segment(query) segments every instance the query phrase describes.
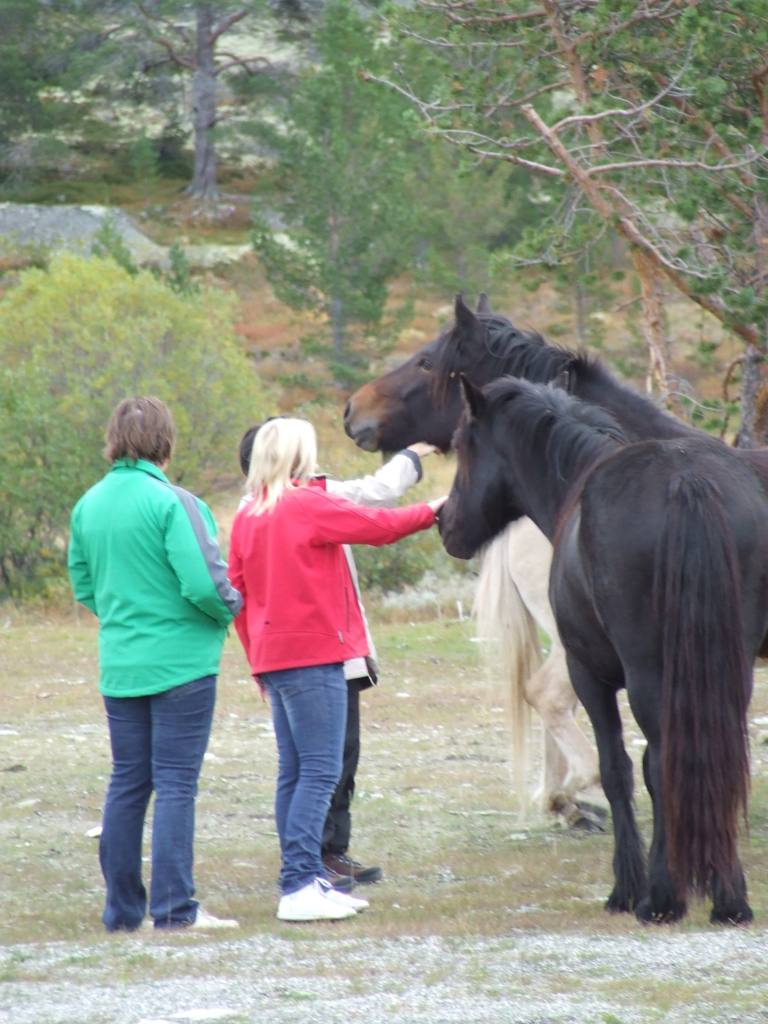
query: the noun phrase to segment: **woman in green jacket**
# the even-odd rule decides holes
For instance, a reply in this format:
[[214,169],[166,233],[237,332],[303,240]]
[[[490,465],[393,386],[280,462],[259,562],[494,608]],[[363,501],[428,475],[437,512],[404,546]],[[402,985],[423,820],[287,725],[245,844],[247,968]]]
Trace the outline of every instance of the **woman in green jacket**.
[[141,875],[142,832],[151,791],[156,793],[152,842],[152,874],[149,909],[156,928],[237,927],[236,921],[222,921],[204,912],[194,898],[193,863],[194,807],[198,778],[210,731],[220,658],[227,625],[241,608],[241,596],[229,583],[215,538],[216,525],[206,504],[168,481],[165,475],[175,441],[175,426],[169,410],[158,398],[127,398],[116,407],[107,428],[105,456],[112,465],[109,473],[80,499],[72,513],[68,563],[75,597],[99,617],[100,690],[105,702],[112,748],[113,768],[104,813],[99,856],[108,891],[103,920],[108,931],[139,929],[146,912],[146,894]]

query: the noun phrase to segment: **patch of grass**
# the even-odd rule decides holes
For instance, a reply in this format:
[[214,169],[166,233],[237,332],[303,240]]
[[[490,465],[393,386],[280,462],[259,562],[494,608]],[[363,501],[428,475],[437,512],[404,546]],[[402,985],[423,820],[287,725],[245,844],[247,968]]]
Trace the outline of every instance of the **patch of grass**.
[[[363,748],[353,812],[353,857],[384,866],[385,881],[365,891],[372,908],[333,933],[348,939],[443,935],[459,945],[467,935],[513,936],[522,932],[633,936],[641,941],[660,933],[642,928],[629,916],[608,917],[601,907],[612,885],[613,836],[570,835],[551,820],[534,816],[521,822],[511,790],[501,688],[485,679],[477,659],[472,622],[379,623],[375,628],[383,671],[380,686],[362,694]],[[57,980],[79,973],[131,982],[175,975],[188,952],[205,947],[207,970],[227,977],[238,969],[221,938],[197,934],[105,936],[100,920],[103,897],[97,842],[84,834],[99,821],[110,768],[108,737],[97,687],[96,626],[90,615],[9,612],[11,623],[0,634],[0,769],[23,763],[27,771],[0,771],[0,939],[4,944],[70,938],[89,944],[82,957],[70,953],[57,960],[18,950],[3,962],[0,977],[6,981]],[[214,727],[202,775],[197,817],[196,884],[211,911],[240,918],[242,935],[270,932],[295,944],[319,939],[316,926],[283,924],[275,919],[279,854],[273,816],[276,757],[268,706],[260,701],[237,642],[232,637],[225,646]],[[688,983],[633,978],[633,1000],[655,1014],[669,1012],[682,1000],[752,1012],[764,999],[763,978],[714,976],[696,993]],[[755,745],[750,834],[741,845],[757,926],[767,918],[768,900],[768,745]],[[598,992],[612,1008],[627,996],[618,981],[602,981],[598,957],[588,979],[576,977],[554,955],[534,955],[514,984],[536,988],[524,972],[546,972],[548,990],[581,998],[584,991]],[[708,930],[708,906],[698,903],[684,923],[664,932],[670,936]],[[299,978],[313,971],[287,954],[270,966],[277,977]],[[768,673],[758,670],[751,719],[768,713]],[[366,976],[339,963],[326,968],[344,978],[352,993],[366,991]],[[650,804],[636,771],[638,817],[646,837],[650,831]],[[480,991],[499,987],[479,961],[470,981]],[[635,725],[625,713],[628,745],[637,767],[641,750]],[[284,988],[282,999],[301,1002],[315,998],[300,984]],[[438,965],[423,978],[426,985],[440,987],[451,981]]]

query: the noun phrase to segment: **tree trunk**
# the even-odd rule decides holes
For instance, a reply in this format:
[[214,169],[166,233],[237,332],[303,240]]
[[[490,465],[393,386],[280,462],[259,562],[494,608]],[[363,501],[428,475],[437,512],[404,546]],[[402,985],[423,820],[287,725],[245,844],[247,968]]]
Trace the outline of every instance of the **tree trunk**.
[[[642,298],[642,322],[643,332],[649,352],[649,369],[646,381],[647,390],[651,393],[655,381],[666,403],[670,398],[670,383],[669,368],[671,359],[668,339],[664,323],[663,308],[663,293],[661,287],[660,276],[656,269],[639,249],[635,249],[632,254],[633,263],[640,279]],[[677,401],[671,403],[676,406]]]
[[743,365],[740,400],[741,400],[741,426],[734,445],[739,448],[757,448],[765,445],[768,441],[768,383],[765,378],[765,355],[755,346],[747,344]]
[[585,297],[584,290],[581,282],[577,279],[575,283],[576,319],[576,333],[578,346],[581,348],[586,345],[586,320]]
[[418,243],[418,248],[417,265],[424,275],[424,279],[426,282],[428,269],[426,251],[426,242],[424,238],[420,236]]
[[331,317],[334,357],[337,362],[343,361],[344,355],[344,346],[345,336],[342,301],[340,295],[334,295],[331,300]]
[[195,141],[194,174],[190,194],[212,201],[218,200],[216,154],[210,133],[216,122],[216,80],[214,54],[214,44],[211,40],[215,17],[214,6],[200,3],[196,8],[197,22],[196,33],[197,55],[197,68],[193,81],[193,106]]

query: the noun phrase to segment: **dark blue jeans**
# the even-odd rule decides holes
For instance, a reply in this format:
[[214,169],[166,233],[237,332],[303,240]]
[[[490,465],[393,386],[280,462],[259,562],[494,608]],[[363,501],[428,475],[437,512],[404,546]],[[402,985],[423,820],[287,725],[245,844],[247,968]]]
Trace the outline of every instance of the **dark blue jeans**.
[[104,697],[111,739],[113,769],[105,805],[100,850],[101,867],[107,886],[107,899],[102,919],[108,931],[139,928],[146,911],[146,894],[141,875],[142,834],[147,807],[153,789],[156,795],[153,820],[150,912],[158,929],[194,923],[197,911],[192,873],[195,805],[199,774],[210,733],[216,692],[216,676],[207,676],[152,696],[129,698]]
[[341,774],[347,711],[347,688],[342,663],[283,670],[258,674],[268,688],[279,755],[279,766],[275,808],[277,829],[280,840],[283,865],[280,879],[282,892],[286,895],[299,890],[319,876],[325,877],[321,854],[323,828],[331,797]]

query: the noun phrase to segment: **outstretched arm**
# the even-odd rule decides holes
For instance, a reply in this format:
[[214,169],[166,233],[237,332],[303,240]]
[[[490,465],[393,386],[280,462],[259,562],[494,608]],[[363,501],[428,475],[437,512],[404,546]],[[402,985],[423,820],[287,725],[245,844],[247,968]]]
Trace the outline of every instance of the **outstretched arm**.
[[378,546],[394,542],[417,531],[429,528],[435,521],[435,513],[443,499],[430,504],[420,503],[393,509],[371,509],[356,505],[342,498],[317,489],[304,489],[300,495],[303,511],[311,521],[313,528],[313,544],[320,545],[329,543],[346,544],[366,544]]
[[358,504],[376,508],[393,506],[407,490],[421,479],[423,474],[421,458],[436,450],[433,446],[419,443],[402,450],[373,474],[357,479],[345,481],[326,480],[326,489],[329,493],[337,495]]

